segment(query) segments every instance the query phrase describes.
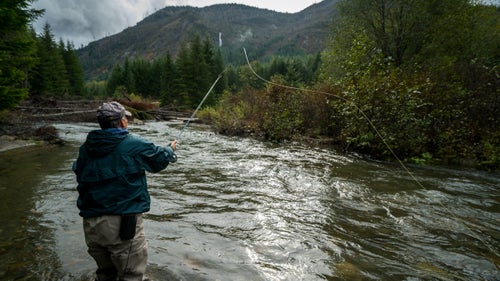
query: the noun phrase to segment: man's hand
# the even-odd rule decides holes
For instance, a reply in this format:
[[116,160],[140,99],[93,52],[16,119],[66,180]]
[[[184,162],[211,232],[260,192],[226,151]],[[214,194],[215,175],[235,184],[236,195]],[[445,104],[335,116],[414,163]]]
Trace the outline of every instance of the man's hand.
[[169,144],[173,149],[175,152],[177,147],[177,142],[178,141],[174,140]]

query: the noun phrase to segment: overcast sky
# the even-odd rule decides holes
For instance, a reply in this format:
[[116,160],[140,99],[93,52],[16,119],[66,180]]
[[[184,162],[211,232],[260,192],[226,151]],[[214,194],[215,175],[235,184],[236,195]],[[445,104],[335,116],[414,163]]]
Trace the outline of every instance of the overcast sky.
[[77,48],[99,39],[120,32],[126,28],[134,25],[148,15],[166,6],[191,6],[202,7],[222,3],[236,3],[283,12],[293,13],[298,12],[316,3],[321,2],[321,0],[231,0],[227,1],[219,0],[36,0],[32,6],[37,9],[45,9],[45,14],[34,23],[34,29],[40,34],[45,23],[49,23],[57,42],[61,38],[65,41],[72,41]]

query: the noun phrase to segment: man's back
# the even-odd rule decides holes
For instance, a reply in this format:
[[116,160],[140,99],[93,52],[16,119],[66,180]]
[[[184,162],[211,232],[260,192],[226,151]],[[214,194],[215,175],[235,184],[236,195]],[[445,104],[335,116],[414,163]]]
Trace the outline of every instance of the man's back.
[[165,147],[157,146],[137,136],[130,135],[127,131],[107,130],[97,130],[89,133],[87,140],[81,147],[79,156],[73,167],[77,176],[79,196],[77,204],[80,209],[80,216],[85,217],[93,217],[106,214],[117,214],[121,215],[147,212],[150,208],[150,199],[147,186],[145,171],[157,172],[166,168],[174,152]]

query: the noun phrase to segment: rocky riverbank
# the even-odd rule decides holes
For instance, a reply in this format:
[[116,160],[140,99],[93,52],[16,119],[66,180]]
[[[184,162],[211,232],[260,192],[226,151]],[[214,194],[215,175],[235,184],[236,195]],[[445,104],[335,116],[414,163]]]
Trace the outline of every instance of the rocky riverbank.
[[[59,137],[57,129],[50,124],[54,122],[96,122],[95,111],[106,100],[61,100],[49,99],[37,100],[31,99],[24,102],[14,109],[0,113],[0,152],[17,148],[35,145],[63,145],[64,141]],[[134,102],[119,100],[125,107],[134,114],[135,122],[141,122],[141,120],[161,120],[184,119],[189,117],[189,112],[160,108],[153,103]]]

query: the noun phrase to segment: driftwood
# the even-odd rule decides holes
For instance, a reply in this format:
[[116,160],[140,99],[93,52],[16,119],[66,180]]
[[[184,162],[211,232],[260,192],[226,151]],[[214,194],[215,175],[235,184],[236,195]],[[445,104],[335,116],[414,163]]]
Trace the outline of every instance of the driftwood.
[[37,112],[42,111],[54,111],[71,110],[75,110],[75,107],[46,107],[28,106],[19,106],[15,108],[22,110],[37,111]]
[[82,111],[64,112],[60,113],[42,114],[36,114],[32,115],[32,117],[39,118],[49,117],[53,117],[69,115],[83,114],[94,113],[97,111],[95,110],[85,110],[87,111]]
[[[98,107],[105,100],[57,100],[52,99],[48,100],[37,100],[39,101],[28,100],[16,108],[17,112],[26,118],[31,120],[64,121],[77,122],[81,121],[86,122],[92,122],[96,121],[95,113]],[[178,120],[184,122],[194,122],[199,121],[196,119],[190,120],[191,111],[176,107],[160,107],[155,103],[135,103],[124,101],[120,101],[140,119],[146,119],[151,118],[160,121]]]
[[170,110],[166,110],[159,108],[161,109],[150,110],[145,112],[155,117],[155,119],[160,120],[182,120],[188,118],[190,114],[189,112],[182,112]]

